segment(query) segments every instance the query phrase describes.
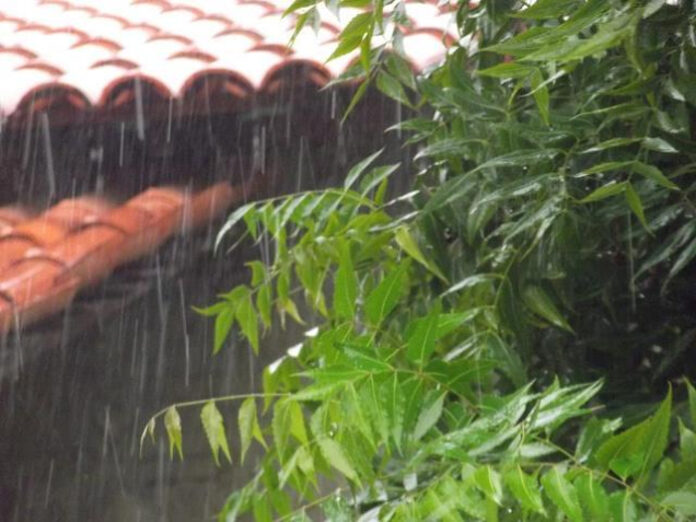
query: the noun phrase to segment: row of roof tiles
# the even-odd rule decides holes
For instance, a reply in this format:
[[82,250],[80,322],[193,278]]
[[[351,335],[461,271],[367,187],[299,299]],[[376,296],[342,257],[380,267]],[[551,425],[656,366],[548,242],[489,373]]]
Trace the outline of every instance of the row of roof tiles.
[[[341,9],[339,18],[327,9],[321,8],[322,23],[316,33],[309,30],[302,31],[291,49],[287,46],[294,28],[292,16],[283,17],[285,0],[183,0],[182,4],[161,0],[21,0],[0,0],[0,74],[4,80],[0,85],[0,114],[11,116],[42,93],[58,94],[77,108],[101,107],[112,102],[118,86],[137,78],[150,83],[164,98],[183,98],[199,78],[227,76],[229,95],[242,97],[250,93],[268,90],[274,75],[285,68],[300,65],[312,71],[307,80],[323,85],[343,72],[355,59],[353,53],[326,63],[334,49],[337,36],[346,23],[360,11],[356,9]],[[430,3],[410,1],[405,4],[407,23],[403,44],[407,57],[418,71],[442,59],[446,51],[446,43],[457,36],[450,12]]]
[[171,188],[151,188],[117,207],[102,198],[84,197],[64,200],[37,216],[31,216],[26,210],[16,207],[0,207],[0,335],[15,327],[21,327],[58,312],[70,304],[78,291],[105,278],[118,266],[151,253],[175,234],[183,233],[208,223],[235,203],[244,200],[257,185],[234,187],[225,181],[195,194]]

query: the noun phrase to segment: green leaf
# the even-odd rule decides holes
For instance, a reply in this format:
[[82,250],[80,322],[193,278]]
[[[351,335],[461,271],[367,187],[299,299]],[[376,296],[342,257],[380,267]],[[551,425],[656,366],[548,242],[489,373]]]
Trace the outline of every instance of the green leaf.
[[259,350],[258,319],[253,304],[251,295],[248,291],[247,294],[239,303],[235,314],[238,322],[244,335],[250,343],[255,354],[258,354]]
[[567,15],[569,13],[573,12],[575,7],[579,4],[579,0],[539,0],[522,11],[512,14],[516,17],[538,20],[542,20],[552,18],[556,18]]
[[218,314],[215,320],[214,337],[214,347],[213,352],[214,354],[218,353],[224,344],[225,341],[233,324],[235,312],[234,306],[231,304],[226,304],[225,308]]
[[463,279],[457,283],[449,287],[442,295],[443,296],[460,291],[461,290],[474,287],[484,283],[489,283],[500,279],[500,275],[496,274],[474,274]]
[[345,245],[343,249],[338,269],[335,274],[334,279],[333,308],[336,317],[343,319],[353,319],[355,312],[355,303],[358,292],[358,281],[352,263],[349,246]]
[[405,262],[400,264],[397,268],[391,271],[370,293],[365,300],[364,309],[368,321],[375,326],[378,326],[382,321],[394,308],[403,294],[407,284],[406,276],[409,267],[409,263]]
[[609,511],[612,517],[611,520],[614,522],[638,522],[638,515],[636,506],[630,491],[624,491],[616,491],[610,495],[610,509]]
[[601,484],[589,473],[583,473],[577,477],[574,483],[580,502],[589,521],[590,520],[602,520],[609,511],[609,498]]
[[496,78],[525,78],[533,73],[537,69],[534,67],[513,62],[504,62],[488,68],[477,71],[478,75]]
[[302,410],[300,403],[296,401],[288,401],[287,404],[290,421],[290,433],[301,443],[305,445],[309,443],[304,421]]
[[663,187],[673,190],[679,190],[679,187],[667,178],[657,167],[640,162],[632,162],[632,166],[634,171],[652,180]]
[[686,380],[687,389],[688,393],[688,401],[689,411],[691,419],[692,427],[696,428],[696,390],[693,386],[689,380]]
[[550,108],[549,110],[550,101],[549,90],[544,83],[544,79],[541,71],[536,67],[530,78],[530,87],[542,119],[546,125],[550,125]]
[[633,187],[632,183],[627,183],[626,186],[625,196],[629,207],[632,211],[638,218],[640,222],[647,231],[649,228],[646,220],[642,203],[640,198],[638,194]]
[[266,266],[261,261],[255,260],[245,264],[252,270],[252,278],[251,285],[255,287],[262,283],[266,281],[267,275]]
[[433,262],[425,258],[417,243],[406,226],[400,226],[395,233],[395,239],[398,245],[410,256],[417,261],[442,280],[446,282],[447,280],[445,276]]
[[560,470],[558,466],[553,466],[551,470],[541,477],[541,482],[547,495],[556,506],[573,522],[582,522],[584,519],[576,491],[572,484],[568,481]]
[[589,203],[599,201],[624,192],[626,187],[626,182],[615,182],[613,181],[600,187],[581,200],[580,203]]
[[408,359],[422,368],[427,362],[434,350],[437,337],[440,307],[434,305],[427,316],[416,320],[411,334],[407,339],[407,350],[406,354]]
[[201,421],[210,447],[212,452],[215,463],[219,466],[219,453],[221,449],[228,462],[232,462],[231,456],[226,436],[223,418],[214,401],[208,401],[201,411]]
[[681,516],[689,517],[690,516],[696,516],[696,493],[685,491],[678,491],[666,495],[662,501],[662,504],[672,509]]
[[494,470],[491,466],[487,465],[479,468],[474,473],[473,477],[475,485],[489,498],[493,500],[498,506],[502,505],[503,495],[502,480],[498,472]]
[[388,97],[407,106],[411,106],[411,103],[401,83],[395,78],[389,74],[381,70],[377,77],[376,84],[377,88]]
[[608,149],[630,145],[634,144],[641,141],[641,138],[613,138],[602,142],[581,152],[584,153],[589,153],[603,151]]
[[[667,447],[671,407],[671,388],[667,396],[653,416],[623,432],[610,438],[600,446],[594,456],[595,461],[599,464],[618,473],[622,472],[624,477],[633,476],[642,477],[658,463]],[[626,463],[631,463],[627,468]]]
[[270,327],[272,319],[271,316],[272,292],[272,286],[269,284],[264,284],[258,289],[256,300],[256,305],[261,319],[266,328]]
[[242,219],[256,209],[256,204],[252,202],[244,205],[236,209],[221,228],[217,235],[214,247],[216,251],[225,235]]
[[515,498],[522,506],[526,510],[545,515],[546,513],[536,478],[525,473],[519,465],[516,468],[509,471],[504,474],[504,481],[512,493]]
[[522,296],[525,303],[534,313],[542,317],[554,325],[570,332],[574,332],[571,327],[560,313],[551,299],[544,290],[537,286],[530,285],[525,288]]
[[317,439],[317,443],[320,449],[322,455],[330,465],[336,469],[347,478],[352,481],[360,485],[360,480],[355,470],[346,455],[340,444],[333,439],[323,436]]
[[679,151],[664,139],[655,137],[647,137],[642,140],[642,144],[644,148],[654,151],[664,153],[678,153]]
[[413,439],[416,441],[420,440],[439,420],[442,414],[445,395],[444,393],[436,396],[436,397],[431,403],[424,403],[413,431]]
[[180,459],[183,459],[182,444],[182,434],[181,419],[175,406],[170,406],[166,411],[164,418],[164,422],[169,441],[170,458],[173,458],[174,453],[174,449],[176,449]]
[[363,173],[374,161],[383,151],[385,149],[381,149],[364,159],[359,162],[351,168],[346,176],[344,183],[344,187],[346,190],[351,188],[357,180]]
[[243,402],[238,412],[238,424],[240,436],[241,456],[240,460],[243,463],[247,452],[251,444],[252,438],[254,438],[258,441],[266,448],[266,445],[258,422],[256,404],[254,397],[248,397]]

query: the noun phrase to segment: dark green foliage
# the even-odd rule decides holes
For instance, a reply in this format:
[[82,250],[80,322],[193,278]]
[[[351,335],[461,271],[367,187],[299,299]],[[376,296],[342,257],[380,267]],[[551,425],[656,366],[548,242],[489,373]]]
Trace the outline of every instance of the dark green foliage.
[[[239,414],[242,459],[255,438],[267,451],[255,479],[230,497],[219,518],[227,521],[249,512],[258,520],[309,520],[319,508],[329,520],[353,520],[368,512],[381,520],[615,520],[688,520],[696,514],[696,393],[684,376],[696,378],[691,360],[696,338],[696,181],[696,7],[688,1],[539,0],[529,6],[516,1],[482,0],[476,7],[460,2],[456,22],[462,37],[474,36],[478,47],[455,45],[443,65],[416,79],[399,53],[400,4],[361,0],[337,5],[367,7],[342,32],[335,55],[360,49],[363,82],[353,101],[357,103],[370,81],[389,97],[423,112],[397,126],[416,144],[419,169],[413,191],[395,201],[384,201],[388,179],[398,166],[374,166],[378,152],[349,171],[343,188],[298,194],[248,205],[235,212],[220,233],[220,240],[242,224],[252,239],[271,241],[276,255],[267,265],[251,263],[251,284],[237,287],[204,312],[215,317],[215,351],[221,348],[234,323],[255,349],[264,330],[289,317],[302,323],[298,308],[314,313],[315,335],[264,372],[264,409],[260,417],[254,397],[245,400]],[[215,434],[212,452],[228,455],[221,416],[208,416],[206,430]],[[315,0],[299,0],[290,8],[304,25],[318,17]],[[181,427],[170,409],[164,418],[173,451],[181,449]],[[392,36],[395,52],[373,42],[379,32]],[[412,210],[395,214],[407,202]],[[155,433],[152,421],[143,435]]]

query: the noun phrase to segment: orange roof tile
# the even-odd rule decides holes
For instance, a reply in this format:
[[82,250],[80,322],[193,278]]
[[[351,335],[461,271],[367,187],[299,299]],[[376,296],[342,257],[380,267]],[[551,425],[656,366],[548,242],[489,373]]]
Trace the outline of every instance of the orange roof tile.
[[65,200],[47,210],[37,218],[20,221],[27,213],[12,213],[3,208],[0,217],[10,216],[13,222],[6,234],[0,238],[0,334],[8,332],[15,324],[24,325],[58,312],[68,306],[78,291],[105,278],[117,267],[152,252],[172,236],[204,225],[224,212],[232,205],[243,201],[256,184],[249,187],[234,187],[224,181],[195,194],[172,188],[150,188],[119,206],[114,207],[102,200],[93,198],[80,198]]
[[[211,95],[225,98],[243,98],[252,94],[267,92],[286,76],[285,70],[299,69],[303,81],[323,85],[343,72],[357,58],[353,53],[326,63],[334,48],[337,34],[360,10],[344,8],[338,18],[322,5],[319,10],[323,22],[315,34],[310,29],[301,32],[292,49],[287,48],[293,29],[293,16],[284,17],[283,12],[291,0],[252,1],[248,0],[183,0],[175,2],[148,0],[0,0],[0,73],[4,81],[0,83],[0,113],[9,116],[26,113],[32,105],[34,110],[55,107],[72,110],[109,110],[132,102],[144,85],[164,99],[195,97],[203,79],[208,86],[206,96],[211,96],[210,88],[215,84],[221,88]],[[411,1],[405,2],[406,17],[411,23],[402,29],[404,51],[416,69],[420,70],[440,60],[446,51],[446,43],[457,37],[450,10],[429,2]]]

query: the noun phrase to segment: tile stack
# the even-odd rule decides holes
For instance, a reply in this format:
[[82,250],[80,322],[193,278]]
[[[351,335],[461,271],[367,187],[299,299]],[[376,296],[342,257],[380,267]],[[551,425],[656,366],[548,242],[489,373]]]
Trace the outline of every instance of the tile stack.
[[234,187],[224,181],[194,194],[172,188],[151,188],[120,205],[115,205],[103,199],[91,197],[81,197],[64,200],[39,215],[32,216],[24,209],[16,207],[0,207],[0,335],[57,313],[69,305],[80,290],[105,278],[119,266],[152,253],[175,234],[184,234],[191,230],[209,223],[232,205],[244,201],[251,187]]

